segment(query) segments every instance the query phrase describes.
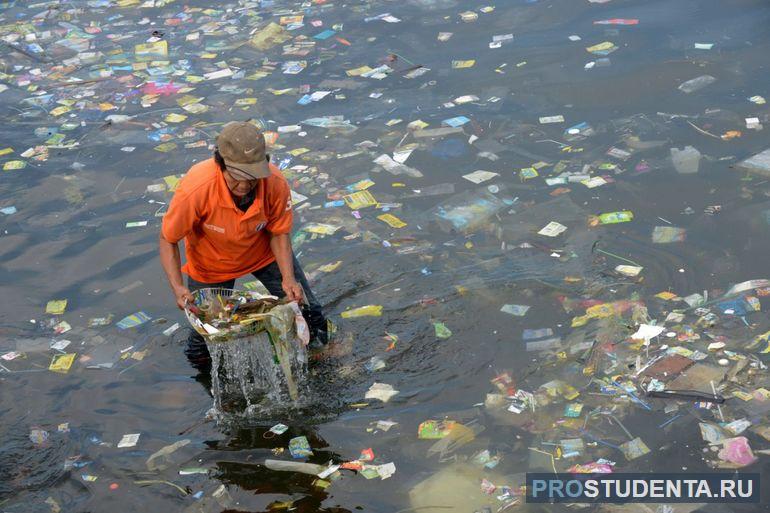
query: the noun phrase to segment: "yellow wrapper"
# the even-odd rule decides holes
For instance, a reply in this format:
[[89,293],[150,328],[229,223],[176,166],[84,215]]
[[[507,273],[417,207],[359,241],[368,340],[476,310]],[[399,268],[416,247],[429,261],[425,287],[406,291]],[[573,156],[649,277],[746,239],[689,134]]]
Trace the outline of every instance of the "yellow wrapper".
[[378,219],[384,222],[393,228],[402,228],[408,225],[407,224],[395,216],[388,214],[383,214],[377,217]]
[[152,43],[146,43],[135,45],[135,55],[138,60],[152,60],[167,57],[168,55],[168,43],[166,40],[163,40]]
[[343,199],[348,207],[354,210],[376,205],[377,201],[370,192],[366,190],[363,190],[344,196]]
[[340,260],[333,263],[326,264],[324,265],[319,267],[319,271],[327,273],[335,271],[342,263],[343,262]]
[[67,373],[71,367],[77,355],[76,353],[69,353],[67,354],[63,354],[55,355],[52,359],[51,363],[49,366],[49,370],[55,372],[63,373]]
[[181,107],[192,104],[197,103],[204,99],[203,97],[198,97],[191,95],[187,94],[177,98],[176,103]]
[[185,115],[180,114],[176,113],[170,113],[165,117],[165,121],[169,123],[179,123],[187,119],[187,116]]
[[60,106],[51,110],[49,114],[56,117],[66,113],[70,111],[72,107],[66,106]]
[[280,25],[286,25],[298,23],[303,23],[304,15],[295,15],[293,16],[280,16],[279,21]]
[[597,52],[601,52],[609,50],[615,47],[614,43],[607,41],[586,48],[587,51],[591,53]]
[[283,43],[291,39],[291,38],[281,26],[273,22],[272,22],[252,36],[250,43],[258,49],[264,51],[269,49],[276,45]]
[[383,307],[380,305],[368,305],[364,306],[345,311],[340,314],[342,318],[355,318],[369,316],[373,316],[378,317],[382,315],[382,311]]
[[179,183],[181,176],[171,175],[167,175],[163,179],[166,184],[169,191],[171,192],[175,191]]
[[159,145],[154,148],[157,151],[162,152],[164,153],[169,152],[177,148],[177,144],[173,142],[167,142]]
[[452,68],[456,69],[460,69],[469,68],[474,66],[476,61],[473,59],[469,59],[471,60],[453,60],[452,63]]
[[298,148],[296,149],[290,150],[289,153],[293,156],[299,156],[310,151],[308,148]]
[[4,171],[17,170],[22,169],[26,167],[26,161],[20,160],[13,160],[4,163],[3,168]]
[[66,298],[61,300],[52,300],[47,303],[46,308],[46,313],[49,314],[58,315],[63,314],[66,308],[68,300]]
[[347,76],[353,77],[358,76],[373,70],[370,67],[365,65],[358,68],[351,69],[346,71]]
[[320,223],[310,223],[302,228],[303,231],[320,235],[332,235],[340,228],[337,226]]

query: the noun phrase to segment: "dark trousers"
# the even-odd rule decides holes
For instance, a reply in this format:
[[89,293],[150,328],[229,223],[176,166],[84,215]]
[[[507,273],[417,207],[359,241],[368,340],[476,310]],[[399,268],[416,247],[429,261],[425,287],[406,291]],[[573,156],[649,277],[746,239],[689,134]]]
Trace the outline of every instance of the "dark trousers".
[[[302,306],[303,315],[308,324],[311,340],[316,340],[324,345],[328,342],[327,320],[323,313],[321,306],[311,290],[306,277],[296,257],[293,255],[293,262],[295,278],[305,291],[306,302]],[[272,295],[282,298],[286,295],[282,288],[282,276],[276,261],[252,273],[254,277],[262,283]],[[188,345],[185,352],[192,365],[201,371],[210,365],[210,357],[203,338],[197,333],[193,332],[188,341]],[[188,289],[192,292],[204,288],[225,288],[232,289],[235,283],[235,279],[217,283],[203,283],[187,276]]]

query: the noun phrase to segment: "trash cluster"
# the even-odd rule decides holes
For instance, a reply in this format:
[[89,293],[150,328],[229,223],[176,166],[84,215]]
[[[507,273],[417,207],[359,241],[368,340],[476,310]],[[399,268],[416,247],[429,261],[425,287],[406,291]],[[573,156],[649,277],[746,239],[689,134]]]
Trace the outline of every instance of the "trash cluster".
[[256,292],[240,291],[229,289],[202,289],[194,293],[195,301],[186,307],[185,311],[191,324],[199,334],[204,335],[211,341],[223,341],[233,338],[241,337],[264,330],[264,321],[269,315],[272,309],[285,302],[273,296],[264,296]]

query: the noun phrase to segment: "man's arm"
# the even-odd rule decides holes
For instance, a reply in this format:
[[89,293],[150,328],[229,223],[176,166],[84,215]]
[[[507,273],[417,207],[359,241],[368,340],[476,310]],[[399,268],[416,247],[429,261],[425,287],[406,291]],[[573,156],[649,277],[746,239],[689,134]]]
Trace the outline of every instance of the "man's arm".
[[282,277],[282,287],[289,300],[302,303],[304,298],[303,290],[300,284],[295,279],[290,234],[271,234],[270,247],[274,255]]
[[184,285],[181,270],[181,258],[178,243],[170,243],[161,234],[159,238],[159,248],[160,260],[164,271],[176,299],[177,306],[183,310],[185,305],[185,301],[193,302],[193,298],[189,290]]

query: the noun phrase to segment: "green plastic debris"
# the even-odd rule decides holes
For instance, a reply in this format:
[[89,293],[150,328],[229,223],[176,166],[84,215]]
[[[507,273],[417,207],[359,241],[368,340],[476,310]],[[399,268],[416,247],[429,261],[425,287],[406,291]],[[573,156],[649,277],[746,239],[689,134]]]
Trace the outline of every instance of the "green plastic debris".
[[442,322],[434,322],[435,337],[442,339],[446,339],[452,336],[452,331]]

